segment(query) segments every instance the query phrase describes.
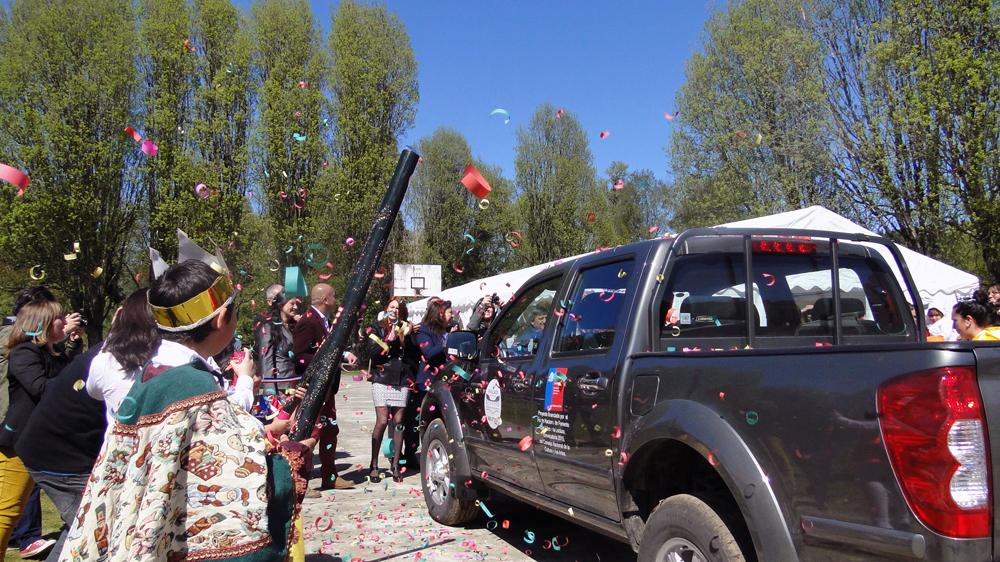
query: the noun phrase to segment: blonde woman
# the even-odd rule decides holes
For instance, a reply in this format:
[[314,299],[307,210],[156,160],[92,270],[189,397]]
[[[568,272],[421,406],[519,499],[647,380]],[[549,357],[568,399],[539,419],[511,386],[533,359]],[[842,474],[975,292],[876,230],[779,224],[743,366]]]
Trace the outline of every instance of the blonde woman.
[[5,550],[12,530],[33,487],[33,483],[23,463],[15,453],[14,446],[46,387],[47,382],[56,376],[69,361],[61,344],[71,334],[75,333],[80,324],[80,315],[75,313],[64,318],[60,304],[54,302],[38,302],[25,305],[20,309],[8,338],[9,408],[0,430],[0,553]]

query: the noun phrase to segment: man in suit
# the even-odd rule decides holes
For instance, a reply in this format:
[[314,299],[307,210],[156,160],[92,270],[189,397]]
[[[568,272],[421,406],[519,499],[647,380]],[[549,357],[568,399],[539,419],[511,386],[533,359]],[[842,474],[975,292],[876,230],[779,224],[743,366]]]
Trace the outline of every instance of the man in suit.
[[[329,284],[320,283],[314,285],[310,293],[311,306],[299,319],[292,332],[293,340],[293,350],[296,374],[303,375],[330,331],[331,325],[330,317],[337,309],[334,290]],[[321,462],[322,483],[319,489],[348,489],[354,486],[353,482],[338,476],[336,468],[336,448],[339,429],[337,422],[335,390],[331,389],[320,415],[321,427],[319,431],[319,454]],[[356,362],[356,357],[350,353],[345,353],[344,359],[350,364]]]

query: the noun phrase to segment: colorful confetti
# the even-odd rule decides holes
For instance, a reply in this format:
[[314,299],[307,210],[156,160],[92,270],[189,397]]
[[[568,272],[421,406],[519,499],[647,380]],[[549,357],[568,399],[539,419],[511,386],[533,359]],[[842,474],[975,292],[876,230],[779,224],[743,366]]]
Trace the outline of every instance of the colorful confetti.
[[503,115],[505,119],[504,120],[505,125],[509,123],[511,119],[510,115],[508,111],[502,108],[495,108],[490,114],[491,117],[495,115]]
[[608,131],[602,131],[601,133],[600,131],[599,138],[601,139],[605,139],[609,137],[611,133]]
[[30,178],[25,174],[16,168],[0,163],[0,179],[13,185],[18,188],[16,196],[18,197],[22,197],[30,182]]
[[489,183],[485,180],[477,169],[471,163],[465,167],[461,181],[468,191],[474,195],[478,199],[485,199],[491,191]]
[[140,147],[141,151],[149,157],[153,157],[157,156],[158,152],[158,146],[153,142],[149,140],[144,140]]

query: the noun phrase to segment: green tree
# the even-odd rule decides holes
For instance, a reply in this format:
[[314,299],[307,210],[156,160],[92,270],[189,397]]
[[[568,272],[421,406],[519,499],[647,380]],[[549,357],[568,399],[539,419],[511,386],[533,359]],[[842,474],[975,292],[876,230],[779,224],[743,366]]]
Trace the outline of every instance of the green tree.
[[[283,266],[295,265],[306,267],[307,246],[315,241],[309,237],[309,217],[318,212],[317,200],[323,198],[319,180],[329,157],[326,145],[324,78],[326,63],[320,36],[307,0],[260,0],[252,6],[256,29],[256,59],[261,83],[259,97],[259,152],[257,158],[260,174],[257,179],[263,192],[254,195],[268,217],[277,247],[259,248]],[[325,260],[318,257],[320,267]],[[278,282],[278,273],[272,277]]]
[[925,1],[859,0],[827,0],[816,18],[816,32],[827,50],[826,90],[834,120],[838,187],[854,201],[859,216],[918,251],[949,259],[954,242],[949,227],[973,236],[991,277],[1000,279],[1000,232],[995,219],[1000,210],[998,160],[1000,84],[1000,8],[989,0],[947,3]]
[[783,0],[736,0],[710,17],[701,49],[687,63],[686,80],[677,97],[678,116],[673,120],[674,129],[669,150],[674,182],[670,199],[673,215],[671,226],[677,229],[707,225],[816,204],[839,207],[832,190],[829,126],[822,81],[822,56],[819,44],[802,19],[803,7]]
[[517,261],[524,265],[533,265],[579,253],[585,250],[587,239],[584,224],[585,199],[595,187],[596,176],[586,135],[576,118],[569,111],[557,116],[555,107],[547,103],[537,109],[528,127],[519,129],[516,161],[517,209],[524,241],[517,250]]
[[[123,260],[141,214],[141,191],[133,172],[138,150],[134,142],[122,133],[123,126],[135,122],[139,88],[135,62],[139,54],[132,2],[113,0],[76,0],[51,4],[20,0],[10,3],[9,25],[18,32],[3,33],[0,53],[0,137],[0,160],[28,171],[33,181],[23,199],[14,199],[13,190],[0,189],[0,250],[5,262],[23,270],[38,263],[46,272],[46,281],[67,296],[69,308],[81,311],[90,321],[87,331],[90,342],[100,339],[103,321],[116,301],[122,296]],[[81,246],[74,260],[66,261],[63,254],[72,254],[74,241]]]
[[587,247],[611,247],[628,243],[667,232],[667,208],[665,203],[666,185],[649,170],[630,171],[626,164],[616,161],[611,164],[605,172],[608,179],[606,189],[594,189],[583,214],[585,226],[593,236]]
[[[407,201],[408,212],[413,228],[411,235],[419,238],[415,258],[421,263],[442,264],[442,286],[449,287],[496,273],[502,270],[510,256],[511,247],[505,239],[510,230],[510,185],[501,175],[498,169],[473,160],[467,140],[458,132],[448,128],[438,128],[431,136],[421,139],[416,149],[423,159],[411,181]],[[464,169],[472,163],[490,184],[491,192],[484,207],[460,182]]]
[[[328,74],[328,82],[332,97],[331,120],[335,127],[333,138],[334,160],[331,164],[327,190],[322,198],[323,206],[314,223],[314,231],[332,249],[338,250],[334,265],[340,284],[355,262],[392,174],[398,156],[397,139],[413,125],[418,97],[417,68],[409,37],[401,21],[382,6],[369,6],[346,0],[340,3],[333,17],[328,47],[333,59]],[[382,259],[383,264],[391,263],[393,254],[400,244],[403,230],[398,221],[392,233],[392,242]],[[381,300],[386,294],[386,287],[373,285],[370,300]],[[353,247],[343,243],[349,236],[359,241]]]

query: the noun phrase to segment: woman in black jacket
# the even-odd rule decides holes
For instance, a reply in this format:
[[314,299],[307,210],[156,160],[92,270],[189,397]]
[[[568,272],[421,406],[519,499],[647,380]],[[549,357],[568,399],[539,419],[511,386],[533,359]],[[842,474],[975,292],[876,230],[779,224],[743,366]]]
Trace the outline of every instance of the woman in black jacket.
[[19,312],[8,339],[9,408],[0,431],[0,553],[6,549],[10,534],[34,485],[25,466],[14,450],[16,444],[36,405],[40,400],[48,382],[58,374],[69,362],[60,343],[76,328],[79,321],[76,314],[68,324],[57,302],[40,302],[26,305]]
[[400,300],[392,298],[376,323],[371,326],[368,336],[367,350],[373,366],[371,374],[373,385],[372,390],[377,419],[372,434],[372,454],[370,468],[370,479],[374,482],[380,481],[378,459],[382,441],[390,416],[395,428],[392,435],[394,449],[392,464],[393,477],[396,482],[403,481],[399,463],[403,430],[403,419],[410,387],[413,383],[420,355],[419,351],[411,336],[411,327],[407,320],[407,308]]

